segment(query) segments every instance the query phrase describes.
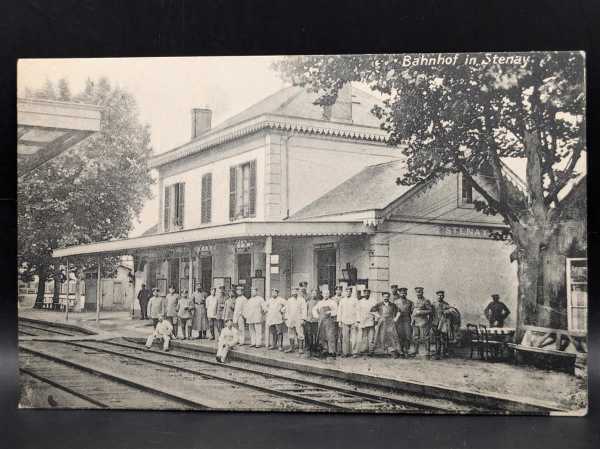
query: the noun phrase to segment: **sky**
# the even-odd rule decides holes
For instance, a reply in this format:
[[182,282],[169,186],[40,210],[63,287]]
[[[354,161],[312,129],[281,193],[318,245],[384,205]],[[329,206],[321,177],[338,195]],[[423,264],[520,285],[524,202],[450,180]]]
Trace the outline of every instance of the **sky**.
[[[153,151],[157,154],[171,149],[190,140],[190,110],[195,107],[210,107],[213,111],[213,126],[286,86],[270,65],[280,57],[266,56],[262,57],[197,57],[175,58],[113,58],[67,59],[21,59],[18,64],[17,90],[20,95],[27,86],[34,90],[42,87],[48,78],[56,83],[61,78],[67,78],[72,92],[76,93],[82,90],[88,77],[95,79],[106,76],[113,85],[117,85],[131,92],[138,102],[141,121],[150,124]],[[155,185],[153,200],[148,201],[141,213],[139,222],[135,222],[130,236],[137,236],[155,224],[158,216],[158,204]]]

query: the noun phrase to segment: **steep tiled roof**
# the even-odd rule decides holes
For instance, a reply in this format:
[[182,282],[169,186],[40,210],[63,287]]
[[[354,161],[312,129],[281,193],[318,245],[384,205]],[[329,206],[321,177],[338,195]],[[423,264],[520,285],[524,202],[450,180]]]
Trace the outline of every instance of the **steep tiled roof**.
[[405,162],[400,160],[369,166],[361,171],[305,207],[290,217],[291,220],[301,220],[324,216],[368,210],[383,209],[409,190],[411,186],[397,185],[395,180],[400,177],[405,169]]

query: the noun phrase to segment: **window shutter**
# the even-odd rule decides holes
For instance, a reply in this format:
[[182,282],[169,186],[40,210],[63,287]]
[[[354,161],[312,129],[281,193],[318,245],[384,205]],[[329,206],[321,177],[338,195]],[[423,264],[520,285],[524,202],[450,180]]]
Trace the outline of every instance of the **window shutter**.
[[178,193],[177,216],[177,225],[183,227],[184,223],[185,200],[185,183],[177,183]]
[[256,161],[250,161],[250,171],[249,194],[249,215],[254,217],[256,206]]
[[212,179],[212,174],[208,173],[202,177],[201,208],[202,208],[201,215],[201,223],[210,223],[211,219],[211,215]]
[[164,214],[163,221],[164,231],[169,231],[170,229],[170,209],[171,197],[170,199],[171,186],[166,186],[164,190]]
[[229,210],[230,220],[235,219],[236,207],[236,167],[230,167],[230,205]]

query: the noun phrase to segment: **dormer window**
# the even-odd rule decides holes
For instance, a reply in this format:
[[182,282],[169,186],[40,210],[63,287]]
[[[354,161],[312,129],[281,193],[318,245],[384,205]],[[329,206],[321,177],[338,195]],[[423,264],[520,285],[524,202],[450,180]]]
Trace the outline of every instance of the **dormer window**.
[[462,204],[473,204],[473,187],[471,181],[463,175],[461,177],[461,192]]

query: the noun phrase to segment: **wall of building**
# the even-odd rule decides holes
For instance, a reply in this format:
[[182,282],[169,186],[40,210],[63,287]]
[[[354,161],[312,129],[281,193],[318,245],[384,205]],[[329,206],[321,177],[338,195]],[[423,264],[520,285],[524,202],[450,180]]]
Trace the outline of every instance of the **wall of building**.
[[[247,139],[241,142],[235,147],[223,148],[221,153],[212,149],[200,157],[182,159],[179,163],[161,171],[161,200],[166,186],[180,182],[185,182],[185,199],[184,230],[201,226],[201,191],[202,175],[212,172],[212,208],[210,225],[229,223],[229,173],[230,167],[254,160],[256,161],[256,216],[250,220],[264,221],[265,144],[264,136],[257,136],[253,139]],[[162,201],[160,201],[160,218],[162,215]],[[160,223],[161,229],[163,222],[161,217]]]
[[509,244],[489,239],[467,238],[401,234],[391,236],[389,243],[389,283],[409,288],[409,297],[414,298],[414,286],[424,286],[425,296],[432,301],[436,298],[435,291],[440,289],[445,290],[448,302],[458,308],[462,315],[463,323],[485,323],[483,310],[491,300],[490,294],[499,293],[502,301],[512,310],[506,325],[511,326],[515,323],[517,288],[518,284],[516,263],[511,264],[509,258],[513,248]]
[[390,161],[402,157],[401,152],[384,144],[329,138],[318,136],[298,135],[290,138],[287,143],[288,151],[286,164],[289,168],[289,179],[288,184],[289,194],[289,215],[293,214],[360,171],[366,166]]

